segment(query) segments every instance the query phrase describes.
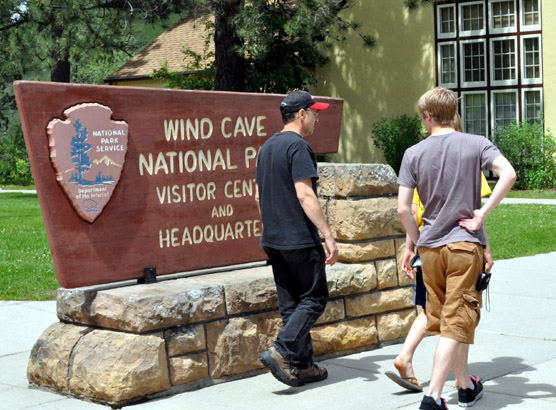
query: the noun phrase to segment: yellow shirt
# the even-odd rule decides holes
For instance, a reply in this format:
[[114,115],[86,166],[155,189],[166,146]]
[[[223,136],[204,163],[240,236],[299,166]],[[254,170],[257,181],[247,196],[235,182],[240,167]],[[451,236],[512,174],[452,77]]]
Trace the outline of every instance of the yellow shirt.
[[[419,229],[425,224],[422,220],[422,216],[425,210],[423,203],[421,202],[418,194],[417,189],[414,189],[414,193],[412,202],[418,206],[417,217],[417,225]],[[481,197],[489,196],[492,192],[483,173],[481,173]]]

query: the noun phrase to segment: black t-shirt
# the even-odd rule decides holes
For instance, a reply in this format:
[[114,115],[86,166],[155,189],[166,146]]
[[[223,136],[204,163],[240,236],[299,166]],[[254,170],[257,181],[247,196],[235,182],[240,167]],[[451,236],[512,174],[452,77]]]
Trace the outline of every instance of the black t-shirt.
[[311,247],[321,244],[317,229],[304,212],[298,199],[295,188],[295,182],[306,179],[311,178],[313,189],[317,194],[316,183],[318,179],[316,158],[313,151],[307,142],[297,133],[289,131],[276,133],[265,142],[258,155],[256,181],[259,187],[259,202],[263,227],[260,245],[280,249],[291,249]]

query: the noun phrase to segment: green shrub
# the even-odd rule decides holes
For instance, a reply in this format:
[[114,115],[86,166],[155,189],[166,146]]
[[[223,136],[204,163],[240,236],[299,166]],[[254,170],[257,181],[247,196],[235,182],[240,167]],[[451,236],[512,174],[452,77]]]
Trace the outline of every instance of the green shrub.
[[398,175],[405,150],[423,139],[424,134],[419,115],[410,116],[404,115],[392,117],[390,120],[382,119],[373,125],[372,130],[372,135],[375,145],[382,150],[386,161],[394,170]]
[[29,185],[33,183],[22,132],[18,121],[13,121],[0,125],[0,184],[5,185]]
[[550,132],[544,133],[543,121],[533,122],[525,121],[521,123],[513,122],[502,128],[496,130],[494,142],[513,166],[517,175],[517,179],[513,189],[535,190],[556,187],[556,141]]

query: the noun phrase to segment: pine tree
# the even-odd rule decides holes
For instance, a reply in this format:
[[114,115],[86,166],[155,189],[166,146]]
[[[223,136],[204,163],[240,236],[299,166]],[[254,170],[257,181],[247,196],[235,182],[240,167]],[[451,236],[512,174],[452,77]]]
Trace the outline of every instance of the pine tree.
[[73,175],[75,178],[75,182],[80,185],[88,185],[89,181],[85,180],[83,176],[91,167],[91,162],[87,152],[91,150],[91,145],[86,142],[88,137],[87,129],[82,127],[82,125],[78,119],[74,125],[77,134],[73,136],[71,142],[71,152],[72,164],[74,164],[75,173]]

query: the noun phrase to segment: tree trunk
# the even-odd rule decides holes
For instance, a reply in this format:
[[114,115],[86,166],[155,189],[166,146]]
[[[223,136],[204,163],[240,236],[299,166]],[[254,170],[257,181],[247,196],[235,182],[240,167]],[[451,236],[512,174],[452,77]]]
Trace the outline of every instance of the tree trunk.
[[[55,62],[55,64],[51,71],[51,82],[61,82],[70,83],[70,70],[71,68],[69,58],[69,52],[67,48],[65,49],[57,50],[53,50],[51,55]],[[52,37],[55,40],[60,39],[63,35],[64,31],[64,27],[54,23],[51,29]]]
[[70,83],[70,70],[71,66],[68,58],[63,58],[65,59],[57,61],[54,67],[51,72],[51,81],[56,82],[61,82]]
[[226,0],[216,2],[215,15],[215,89],[227,91],[245,91],[245,62],[244,57],[237,53],[236,48],[241,46],[242,44],[232,20],[241,10],[244,5],[244,0]]

